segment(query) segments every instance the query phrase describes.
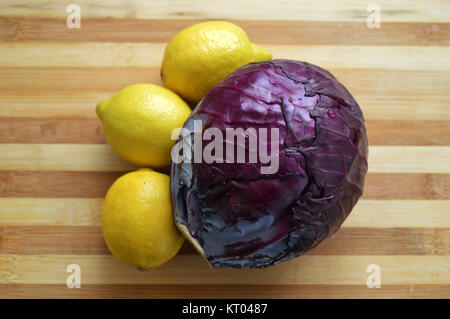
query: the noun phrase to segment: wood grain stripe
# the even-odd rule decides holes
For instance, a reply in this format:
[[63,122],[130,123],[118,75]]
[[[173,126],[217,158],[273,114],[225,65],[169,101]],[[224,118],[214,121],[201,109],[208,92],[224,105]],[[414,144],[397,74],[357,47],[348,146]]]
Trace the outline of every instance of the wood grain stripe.
[[390,46],[339,46],[325,45],[321,46],[291,45],[265,45],[266,48],[270,50],[274,58],[279,58],[306,61],[313,64],[319,65],[324,68],[368,69],[372,68],[380,70],[418,70],[442,71],[450,69],[450,47]]
[[[56,170],[77,171],[126,171],[131,170],[135,167],[119,158],[108,145],[100,144],[0,144],[0,170],[21,170],[52,171]],[[450,146],[371,146],[369,160],[369,173],[450,173]]]
[[103,198],[92,199],[84,198],[60,198],[56,199],[38,198],[6,198],[0,197],[0,225],[13,226],[21,225],[38,226],[96,226],[100,225],[100,213],[102,208]]
[[381,289],[370,289],[365,285],[256,285],[200,285],[196,284],[182,285],[106,285],[92,285],[82,284],[80,289],[68,289],[66,284],[1,284],[0,289],[0,298],[89,298],[174,298],[185,299],[208,298],[227,298],[231,299],[240,298],[254,299],[289,298],[371,298],[450,298],[450,285],[419,285],[415,284],[382,286]]
[[111,255],[26,255],[0,254],[0,284],[58,284],[65,283],[67,278],[66,267],[70,264],[78,264],[82,270],[84,284],[172,284],[180,285],[195,284],[209,285],[213,284],[232,285],[238,284],[255,285],[316,285],[333,283],[333,285],[366,285],[367,274],[366,269],[369,264],[378,264],[382,269],[382,285],[423,284],[432,285],[441,285],[450,284],[450,256],[316,256],[308,255],[265,269],[213,269],[198,255],[178,255],[162,267],[144,273],[119,261]]
[[[2,197],[29,197],[62,198],[72,197],[95,198],[103,197],[109,187],[117,178],[126,173],[126,171],[112,172],[100,172],[60,171],[0,171],[0,193]],[[370,173],[366,177],[363,199],[450,199],[450,174],[374,174]]]
[[363,197],[367,199],[450,199],[450,175],[446,174],[379,174],[381,173],[373,174],[370,173],[366,175],[364,193]]
[[126,173],[126,171],[114,172],[97,172],[45,171],[0,171],[0,193],[2,197],[38,197],[57,198],[72,197],[95,198],[100,198],[105,196],[108,189],[117,178]]
[[[332,21],[287,21],[230,20],[245,30],[251,40],[257,43],[282,44],[345,45],[450,45],[450,23],[439,23],[383,22],[383,27],[378,29],[370,29],[362,22]],[[205,19],[124,19],[102,18],[83,19],[83,27],[79,29],[69,29],[66,25],[66,19],[50,18],[12,18],[0,16],[0,41],[8,42],[23,41],[77,42],[168,42],[181,30],[193,24],[205,21]]]
[[450,173],[450,147],[442,146],[370,146],[369,167],[369,172],[380,173]]
[[[71,43],[49,42],[5,42],[0,44],[0,49],[3,53],[0,57],[0,67],[89,67],[93,68],[106,67],[131,67],[158,68],[160,67],[166,43],[107,43],[91,42]],[[280,58],[306,61],[327,68],[368,69],[372,68],[384,70],[450,71],[450,47],[444,46],[385,46],[349,45],[345,46],[335,45],[286,45],[264,44],[264,47],[271,51],[274,58]]]
[[120,68],[74,68],[67,64],[65,68],[24,68],[20,67],[16,68],[0,68],[0,78],[10,80],[0,82],[0,94],[8,96],[16,95],[15,100],[20,101],[17,95],[34,96],[36,99],[43,95],[55,96],[55,102],[65,104],[69,93],[71,97],[69,103],[80,103],[85,102],[88,97],[90,102],[94,97],[92,108],[103,99],[97,99],[98,94],[106,98],[110,97],[126,86],[137,83],[152,83],[162,85],[159,68],[138,68],[134,67]]
[[440,228],[441,229],[425,228],[353,228],[343,227],[332,237],[326,240],[306,255],[411,255],[450,255],[450,229]]
[[[75,119],[73,118],[57,118],[53,119],[45,118],[0,118],[0,143],[63,143],[86,144],[102,144],[106,143],[101,123],[98,118]],[[437,126],[438,131],[443,128],[441,123],[447,122],[436,122],[432,127]]]
[[360,200],[356,205],[348,219],[343,224],[344,227],[364,227],[369,228],[373,227],[386,228],[401,227],[428,228],[432,227],[439,228],[441,227],[446,228],[450,223],[449,215],[450,209],[450,201],[444,200],[385,200],[381,201],[377,200]]
[[50,171],[57,170],[80,171],[127,171],[137,168],[118,157],[108,145],[94,144],[0,144],[0,169],[5,170],[45,170]]
[[83,227],[71,226],[16,226],[0,227],[0,254],[40,254],[63,255],[71,255],[75,254],[84,255],[105,255],[110,253],[104,241],[100,227],[90,226]]
[[[90,88],[82,89],[73,86],[73,92],[63,84],[55,84],[58,91],[53,91],[47,88],[24,88],[17,86],[0,94],[0,116],[9,118],[16,117],[22,118],[26,117],[41,118],[96,118],[95,107],[100,101],[111,97],[119,90],[130,84],[143,82],[152,83],[158,83],[137,78],[119,86],[115,81],[120,81],[118,77],[113,82],[112,87],[118,86],[114,92],[105,92],[106,88],[100,88],[94,92]],[[370,95],[354,94],[364,112],[364,116],[368,120],[428,121],[450,121],[450,108],[447,93],[443,93],[435,95],[431,92],[436,90],[431,88],[424,89],[424,94],[418,95],[402,93],[398,95],[394,92],[383,95],[374,89]],[[76,86],[82,86],[82,78]],[[66,98],[70,94],[71,99]]]
[[[111,97],[115,93],[101,92],[80,92],[76,90],[70,95],[69,100],[65,92],[48,92],[40,95],[38,91],[32,90],[33,94],[30,94],[30,90],[23,90],[20,93],[20,88],[16,88],[4,94],[0,94],[0,117],[6,117],[10,118],[17,117],[21,118],[28,117],[43,119],[70,118],[84,119],[91,118],[96,118],[95,107],[99,102]],[[0,68],[0,74],[3,72]]]
[[366,120],[366,125],[368,137],[370,145],[431,145],[450,145],[450,121],[431,121],[421,120],[409,121],[387,120]]
[[[450,228],[350,228],[344,227],[333,236],[322,243],[316,248],[306,254],[308,255],[450,255]],[[100,227],[89,226],[85,227],[68,226],[0,226],[0,254],[20,254],[79,255],[109,255],[110,253],[104,241]],[[185,255],[196,255],[197,253],[190,243],[186,242],[178,254]]]
[[[71,95],[71,102],[93,102],[94,106],[104,98],[110,97],[125,86],[136,83],[150,83],[161,84],[159,67],[153,68],[140,68],[134,67],[116,68],[112,67],[96,68],[79,68],[70,66],[63,68],[54,68],[36,67],[30,68],[16,67],[0,68],[0,75],[5,81],[0,82],[0,90],[1,96],[13,96],[20,101],[20,95],[28,96],[33,95],[35,99],[48,96],[49,100],[44,102],[52,102],[51,97],[54,97],[54,102],[65,103],[67,99],[67,93]],[[329,69],[355,96],[372,97],[379,97],[378,105],[384,104],[384,99],[404,98],[411,96],[409,113],[416,113],[414,100],[421,95],[431,98],[435,95],[442,100],[441,104],[443,109],[448,111],[450,107],[448,101],[450,80],[447,73],[439,71],[393,70],[338,68],[334,67]],[[391,107],[396,106],[395,101],[391,101]],[[396,118],[386,116],[385,119],[392,120]],[[365,103],[360,103],[363,108]]]
[[[91,144],[102,144],[106,143],[103,132],[102,126],[100,120],[96,118],[86,118],[84,119],[74,118],[0,118],[0,143],[39,143],[43,144],[58,143]],[[413,146],[450,145],[450,121],[417,121],[375,120],[367,120],[366,124],[370,145],[409,145]]]
[[[99,198],[0,198],[0,226],[99,226],[103,199]],[[344,223],[342,227],[351,228],[450,228],[450,220],[447,215],[450,210],[450,200],[374,200],[362,199],[357,203],[349,217]]]
[[[281,20],[324,21],[347,21],[358,22],[365,25],[368,16],[367,7],[369,2],[363,3],[357,0],[333,0],[327,1],[327,5],[319,5],[313,0],[296,1],[292,0],[285,1],[274,9],[273,0],[251,0],[245,1],[233,0],[212,2],[207,0],[198,0],[194,2],[189,2],[182,0],[174,0],[163,3],[157,0],[142,1],[113,0],[106,3],[99,3],[92,0],[78,0],[77,4],[82,8],[82,18],[93,18],[106,17],[122,19],[201,19],[227,19],[231,16],[235,19],[270,20],[274,19]],[[419,0],[400,0],[394,1],[380,0],[376,2],[382,9],[382,22],[448,22],[447,11],[443,9],[447,6],[446,0],[435,0],[426,4]],[[35,0],[29,1],[22,5],[18,6],[15,0],[2,0],[0,7],[1,16],[14,17],[42,17],[67,18],[66,8],[67,4],[56,2],[42,2]]]
[[[49,118],[74,117],[79,118],[95,118],[95,106],[101,101],[112,96],[118,91],[128,85],[135,83],[152,83],[161,84],[159,73],[159,68],[92,68],[1,68],[0,73],[0,93],[0,117],[26,117]],[[366,69],[362,70],[352,69],[333,69],[331,70],[356,98],[363,109],[366,120],[414,120],[418,121],[433,120],[450,121],[450,111],[449,94],[450,80],[446,72],[385,70]]]

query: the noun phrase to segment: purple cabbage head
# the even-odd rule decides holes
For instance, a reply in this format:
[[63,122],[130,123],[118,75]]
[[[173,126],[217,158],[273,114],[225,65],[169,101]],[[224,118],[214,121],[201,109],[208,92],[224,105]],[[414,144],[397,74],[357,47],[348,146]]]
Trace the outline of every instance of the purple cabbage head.
[[[225,135],[226,128],[256,128],[279,128],[278,151],[278,171],[273,174],[261,173],[262,162],[248,163],[251,151],[245,138],[246,163],[213,162],[171,163],[171,189],[176,223],[212,266],[253,267],[263,268],[301,255],[335,233],[347,217],[363,192],[364,179],[367,169],[368,144],[362,111],[356,101],[347,90],[330,72],[312,64],[289,60],[272,60],[249,64],[239,69],[212,89],[197,106],[185,125],[193,140],[194,120],[200,120],[204,131],[208,128],[217,128]],[[275,149],[267,137],[269,151]],[[205,145],[210,141],[203,141],[201,145]]]

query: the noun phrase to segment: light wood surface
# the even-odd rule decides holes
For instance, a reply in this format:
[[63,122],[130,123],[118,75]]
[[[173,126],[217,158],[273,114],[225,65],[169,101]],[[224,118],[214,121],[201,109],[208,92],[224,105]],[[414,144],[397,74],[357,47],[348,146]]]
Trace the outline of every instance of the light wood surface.
[[82,268],[85,285],[93,284],[97,285],[108,284],[140,284],[171,285],[176,284],[187,285],[200,284],[233,285],[245,283],[249,285],[268,285],[272,284],[293,285],[327,284],[342,285],[363,285],[366,281],[366,276],[360,276],[361,272],[366,274],[366,266],[372,264],[377,264],[384,268],[383,279],[385,285],[417,284],[417,282],[428,285],[448,283],[447,273],[450,256],[333,256],[320,256],[310,255],[283,263],[277,266],[264,269],[238,269],[226,268],[217,270],[210,268],[198,255],[179,255],[160,268],[147,272],[137,271],[110,255],[21,255],[1,254],[0,258],[2,273],[1,280],[11,284],[57,284],[66,281],[67,273],[59,271],[71,264],[77,264]]
[[[100,226],[100,214],[103,198],[44,198],[10,197],[0,199],[0,207],[2,211],[0,218],[0,225],[11,226],[43,226],[47,225],[74,226]],[[445,228],[450,227],[450,219],[446,218],[450,209],[450,200],[370,200],[362,199],[355,207],[353,212],[344,223],[342,227],[371,228],[409,227],[414,228]],[[423,211],[427,211],[427,218],[423,217]]]
[[[381,9],[381,29],[369,29],[366,25],[368,0],[285,1],[280,4],[270,0],[130,1],[121,0],[105,1],[81,0],[81,29],[67,29],[67,4],[58,1],[4,0],[0,2],[0,188],[0,297],[7,298],[199,298],[203,297],[274,298],[450,298],[450,76],[450,3],[446,0],[421,1],[417,0],[377,1]],[[159,269],[143,273],[114,259],[104,243],[99,225],[103,197],[114,180],[134,167],[118,158],[106,144],[100,123],[95,114],[95,105],[130,83],[160,83],[159,68],[166,42],[185,26],[210,19],[226,19],[242,26],[253,41],[270,49],[276,58],[289,58],[307,61],[329,69],[353,94],[364,110],[370,145],[369,168],[363,197],[337,234],[300,258],[263,270],[210,269],[187,242],[174,259]],[[68,264],[79,264],[82,271],[82,288],[69,290],[66,285]],[[368,289],[366,267],[371,264],[379,264],[382,271],[381,289]]]
[[[51,171],[55,170],[70,171],[118,171],[133,170],[134,166],[114,155],[113,151],[107,144],[23,144],[9,143],[0,145],[0,152],[2,156],[0,160],[0,165],[4,170]],[[450,173],[450,146],[372,146],[370,150],[369,173]]]
[[[0,45],[3,55],[0,63],[0,67],[86,67],[93,68],[116,67],[141,67],[159,69],[164,51],[165,43],[57,43],[50,42],[40,43],[13,43],[9,42]],[[424,70],[429,71],[448,72],[450,68],[450,63],[447,58],[450,54],[450,48],[443,46],[379,46],[355,45],[342,46],[336,45],[275,45],[263,43],[264,47],[271,51],[275,57],[282,57],[287,59],[302,60],[328,68],[361,69],[368,69],[389,70],[394,68],[398,70],[419,71]],[[47,58],[52,55],[52,59]]]
[[[326,4],[320,3],[315,0],[293,1],[286,1],[278,5],[271,0],[250,0],[246,1],[234,0],[198,0],[194,2],[182,0],[161,1],[157,0],[140,1],[136,0],[115,0],[95,2],[91,0],[80,0],[76,3],[85,9],[86,18],[108,17],[113,18],[154,19],[183,19],[190,18],[231,19],[272,20],[276,19],[285,20],[324,21],[352,21],[359,22],[366,19],[366,7],[371,4],[370,0],[328,0]],[[398,0],[394,2],[387,0],[381,0],[376,3],[386,11],[384,17],[385,21],[396,22],[448,22],[447,12],[444,10],[449,3],[445,0],[435,0],[428,3],[418,0]],[[25,0],[19,7],[16,0],[3,0],[1,8],[4,16],[51,17],[51,18],[66,17],[66,5],[56,1],[50,1],[41,6],[41,0]]]

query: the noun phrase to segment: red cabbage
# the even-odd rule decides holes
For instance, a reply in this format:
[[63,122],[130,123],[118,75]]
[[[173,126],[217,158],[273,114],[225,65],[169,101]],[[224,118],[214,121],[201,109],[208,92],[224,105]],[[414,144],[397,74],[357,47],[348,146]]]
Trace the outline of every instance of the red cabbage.
[[[171,189],[176,223],[212,266],[253,267],[263,268],[301,255],[335,233],[347,217],[363,192],[364,179],[367,169],[368,144],[362,111],[356,101],[342,84],[328,71],[309,63],[289,60],[272,60],[249,64],[241,68],[210,90],[194,110],[185,125],[193,138],[193,120],[202,120],[203,130],[214,127],[224,132],[226,128],[279,128],[279,170],[274,174],[261,174],[261,162],[253,163],[171,163]],[[246,144],[246,155],[248,159],[249,148]]]

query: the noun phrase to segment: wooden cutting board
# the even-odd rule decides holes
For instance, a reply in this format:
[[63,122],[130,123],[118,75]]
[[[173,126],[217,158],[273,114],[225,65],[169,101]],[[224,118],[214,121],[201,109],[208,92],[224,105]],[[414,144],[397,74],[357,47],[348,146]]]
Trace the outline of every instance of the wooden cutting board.
[[[353,0],[320,2],[314,0],[277,2],[270,0],[247,1],[235,0],[110,1],[76,0],[81,9],[81,29],[66,27],[67,5],[59,1],[29,1],[1,0],[0,8],[0,297],[108,297],[185,298],[208,297],[286,298],[349,297],[450,298],[450,76],[450,6],[447,0],[418,0],[376,1],[381,10],[381,28],[370,28],[366,25],[368,1]],[[159,68],[165,44],[176,32],[191,24],[209,19],[224,19],[236,22],[246,30],[253,41],[271,50],[276,58],[288,58],[308,61],[331,70],[358,100],[365,113],[370,145],[369,171],[363,197],[339,232],[303,257],[263,270],[210,269],[187,243],[178,256],[159,269],[143,273],[114,259],[104,244],[99,226],[99,214],[105,192],[115,179],[133,167],[119,159],[105,143],[100,122],[95,115],[95,105],[127,85],[141,82],[160,83]],[[81,267],[81,288],[66,288],[67,268],[72,263]],[[377,264],[381,271],[381,288],[367,288],[367,266]]]

